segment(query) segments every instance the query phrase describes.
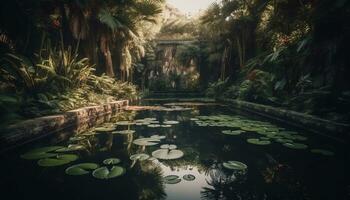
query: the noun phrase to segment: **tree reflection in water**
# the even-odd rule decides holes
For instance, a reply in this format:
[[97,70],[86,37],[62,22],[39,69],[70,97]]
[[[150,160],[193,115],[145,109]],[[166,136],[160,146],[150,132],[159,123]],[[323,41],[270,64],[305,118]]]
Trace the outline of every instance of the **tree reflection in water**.
[[133,173],[136,173],[133,177],[133,181],[137,189],[138,194],[140,200],[160,200],[165,199],[166,195],[164,190],[163,177],[163,172],[161,168],[150,161],[146,161],[136,165],[133,169]]
[[236,200],[245,199],[243,200],[260,199],[247,187],[246,176],[246,172],[226,172],[226,170],[219,168],[212,168],[209,173],[210,179],[206,182],[212,187],[203,187],[203,190],[201,192],[201,198],[207,200]]

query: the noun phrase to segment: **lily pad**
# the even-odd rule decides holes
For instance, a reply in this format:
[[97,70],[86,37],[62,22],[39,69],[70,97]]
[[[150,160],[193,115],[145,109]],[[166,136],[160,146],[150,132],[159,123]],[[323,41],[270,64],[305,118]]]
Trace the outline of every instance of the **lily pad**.
[[101,167],[97,169],[94,170],[92,174],[95,178],[100,179],[109,179],[118,177],[122,175],[126,172],[125,168],[118,166],[113,166],[110,170],[106,167]]
[[115,130],[115,127],[98,127],[94,129],[96,130],[94,131],[99,132],[111,132]]
[[40,159],[53,157],[58,155],[57,154],[51,153],[42,152],[32,153],[28,152],[30,153],[28,153],[21,155],[21,158],[29,160],[35,160]]
[[81,145],[71,144],[72,145],[68,145],[68,147],[64,147],[56,150],[56,152],[68,152],[81,150],[86,148],[85,147]]
[[176,159],[181,158],[184,154],[181,150],[173,149],[175,150],[163,149],[159,149],[157,150],[152,152],[152,156],[159,159],[168,160]]
[[135,122],[125,121],[118,121],[120,122],[116,122],[115,124],[120,126],[124,126],[133,125],[135,124]]
[[183,179],[187,181],[191,181],[195,180],[195,176],[191,174],[187,174],[183,176]]
[[178,121],[174,121],[168,120],[170,121],[164,121],[163,123],[168,125],[172,125],[179,124],[179,122]]
[[247,165],[241,162],[237,161],[227,161],[229,162],[224,162],[223,165],[223,167],[227,168],[225,169],[236,170],[245,170],[247,169]]
[[175,145],[164,144],[159,147],[162,149],[168,149],[172,150],[177,148],[177,146]]
[[162,125],[156,124],[151,124],[147,125],[147,127],[152,128],[162,127],[160,126]]
[[141,146],[151,146],[156,145],[161,141],[157,138],[140,138],[135,140],[134,139],[133,144]]
[[78,156],[74,154],[64,154],[62,155],[58,155],[54,158],[47,158],[41,159],[38,161],[38,165],[40,166],[47,167],[51,167],[63,165],[69,163],[78,159]]
[[82,175],[90,173],[89,169],[90,170],[93,170],[98,168],[99,166],[98,164],[92,163],[80,163],[82,164],[77,164],[67,168],[65,171],[66,174],[74,176],[78,175]]
[[247,142],[251,144],[260,145],[267,145],[271,144],[271,142],[267,140],[261,140],[257,138],[249,138],[251,139],[247,139]]
[[160,125],[160,127],[165,128],[171,128],[173,126],[171,125]]
[[153,135],[149,138],[159,139],[157,140],[165,139],[166,137],[167,136]]
[[326,156],[334,156],[334,152],[328,150],[320,149],[312,149],[311,152],[313,153],[320,154]]
[[130,156],[130,160],[134,160],[132,161],[138,160],[142,161],[147,160],[150,156],[147,154],[135,154]]
[[299,143],[284,143],[283,146],[293,149],[307,149],[308,147],[307,145]]
[[233,130],[223,130],[222,133],[229,135],[240,135],[240,134],[245,132],[241,130],[237,130],[231,131]]
[[81,136],[76,136],[69,138],[69,141],[73,142],[80,141],[86,139],[85,137]]
[[164,183],[169,184],[176,184],[182,181],[181,180],[179,177],[180,176],[174,175],[167,175],[169,176],[165,176],[163,179]]
[[43,147],[34,149],[22,155],[21,154],[21,158],[31,160],[46,158],[57,156],[57,154],[55,153],[49,153],[58,149],[65,148],[62,146],[46,146],[48,147]]
[[123,130],[119,131],[113,131],[112,134],[120,134],[124,135],[131,134],[135,133],[135,130]]
[[120,163],[122,161],[118,158],[108,158],[110,159],[106,159],[102,162],[106,165],[115,165]]

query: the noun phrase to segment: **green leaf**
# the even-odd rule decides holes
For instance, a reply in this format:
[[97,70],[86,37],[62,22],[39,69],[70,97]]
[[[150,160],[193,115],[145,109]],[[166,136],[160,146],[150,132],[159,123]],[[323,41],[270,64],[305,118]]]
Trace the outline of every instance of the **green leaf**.
[[94,170],[93,172],[93,176],[98,179],[109,179],[118,177],[122,175],[126,172],[125,168],[118,166],[113,166],[110,171],[107,167],[102,167]]
[[67,168],[65,171],[66,174],[75,176],[76,175],[82,175],[90,173],[89,169],[90,170],[93,170],[98,168],[99,166],[98,164],[92,163],[80,163],[82,164],[77,164]]

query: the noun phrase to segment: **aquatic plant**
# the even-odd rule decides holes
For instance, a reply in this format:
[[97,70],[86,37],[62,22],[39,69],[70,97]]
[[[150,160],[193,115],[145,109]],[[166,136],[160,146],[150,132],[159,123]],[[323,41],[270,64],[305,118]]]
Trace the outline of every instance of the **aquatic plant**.
[[135,140],[134,139],[133,144],[141,146],[151,146],[156,145],[161,141],[157,138],[140,138]]
[[227,168],[225,169],[236,170],[246,170],[248,168],[247,165],[241,162],[237,161],[228,161],[223,163],[223,167]]
[[328,150],[322,149],[311,149],[311,152],[316,154],[320,154],[326,156],[334,156],[334,152]]
[[68,152],[82,150],[86,148],[82,145],[72,144],[71,144],[66,147],[61,148],[56,150],[55,152]]
[[62,146],[49,146],[47,147],[43,147],[34,149],[26,153],[21,155],[20,157],[24,159],[31,160],[35,160],[39,159],[52,157],[57,156],[57,153],[54,153],[52,152],[58,149],[65,148]]
[[120,134],[124,135],[131,134],[135,133],[135,130],[122,130],[118,131],[113,131],[112,134]]
[[40,166],[47,167],[53,167],[67,164],[78,159],[79,157],[77,155],[73,154],[62,154],[54,157],[41,159],[38,161],[38,165]]
[[103,164],[108,165],[115,165],[120,163],[122,161],[118,158],[107,158],[109,159],[105,159],[103,162]]
[[191,181],[195,180],[195,176],[191,174],[187,174],[183,176],[183,179],[187,181]]
[[170,175],[163,177],[163,182],[167,184],[176,184],[181,182],[181,178],[180,180],[179,176],[175,175]]
[[165,160],[169,160],[181,158],[184,154],[181,150],[177,150],[176,147],[177,149],[176,145],[168,145],[166,144],[161,146],[161,149],[156,150],[152,152],[152,156],[159,159]]
[[232,130],[234,131],[230,130],[224,130],[221,132],[227,135],[240,135],[240,134],[245,132],[241,130]]
[[246,140],[248,141],[247,142],[251,144],[260,145],[268,145],[272,143],[268,140],[261,140],[258,138],[250,138]]
[[115,130],[115,127],[98,127],[94,129],[96,130],[94,131],[99,132],[111,132]]
[[307,149],[308,147],[307,145],[299,143],[284,143],[283,146],[293,149]]
[[123,175],[126,171],[126,169],[120,166],[113,166],[110,170],[109,168],[105,166],[106,167],[101,167],[94,170],[92,174],[93,176],[94,177],[98,179],[109,179],[118,177]]
[[79,164],[78,164],[68,167],[65,171],[66,174],[69,175],[75,176],[88,174],[93,170],[97,169],[99,166],[98,164],[92,163],[81,163]]

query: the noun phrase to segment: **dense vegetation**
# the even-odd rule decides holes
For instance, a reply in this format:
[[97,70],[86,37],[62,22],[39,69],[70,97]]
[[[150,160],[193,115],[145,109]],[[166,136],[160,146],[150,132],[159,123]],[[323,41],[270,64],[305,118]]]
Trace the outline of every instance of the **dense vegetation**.
[[136,96],[136,87],[126,81],[132,79],[132,64],[142,57],[144,53],[143,45],[147,39],[151,38],[153,33],[149,30],[155,26],[162,10],[163,1],[138,0],[116,1],[68,1],[62,0],[56,1],[52,0],[19,1],[7,0],[2,2],[0,20],[0,63],[1,67],[0,76],[1,96],[0,100],[1,118],[2,122],[18,120],[22,118],[38,116],[54,113],[88,105],[94,105],[115,99],[126,98],[132,98]]
[[201,88],[207,88],[206,95],[213,97],[233,98],[287,108],[316,115],[334,120],[349,121],[350,93],[350,85],[347,75],[349,75],[349,60],[347,56],[347,45],[349,41],[349,23],[347,19],[350,17],[349,2],[340,0],[334,1],[313,1],[305,0],[301,1],[283,0],[223,0],[211,5],[204,13],[189,20],[183,16],[169,22],[160,29],[160,35],[170,38],[197,39],[197,43],[183,46],[177,53],[177,58],[182,64],[194,61],[200,74],[199,81]]
[[[115,99],[137,97],[136,84],[142,91],[153,90],[188,89],[205,91],[208,96],[238,99],[287,108],[339,121],[349,121],[350,91],[347,45],[349,41],[349,32],[350,2],[342,0],[329,1],[325,0],[222,0],[213,4],[205,11],[196,16],[188,17],[166,4],[164,0],[109,0],[105,1],[89,0],[30,0],[26,1],[6,0],[2,2],[0,15],[0,105],[2,122],[55,113],[87,105],[94,105]],[[156,40],[190,40],[193,41],[173,48],[169,47],[160,50]]]

